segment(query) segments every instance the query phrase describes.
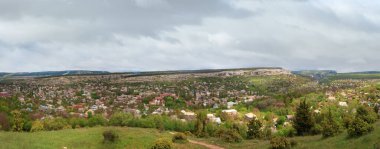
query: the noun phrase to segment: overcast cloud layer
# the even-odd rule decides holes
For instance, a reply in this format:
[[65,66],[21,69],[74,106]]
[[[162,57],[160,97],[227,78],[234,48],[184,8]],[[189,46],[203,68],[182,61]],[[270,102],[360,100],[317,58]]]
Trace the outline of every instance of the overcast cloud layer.
[[340,71],[353,71],[380,70],[380,1],[368,0],[229,0],[32,0],[0,0],[0,72],[15,72],[57,70],[105,70],[110,71],[195,69],[244,67],[277,66],[293,70],[304,69],[334,69]]

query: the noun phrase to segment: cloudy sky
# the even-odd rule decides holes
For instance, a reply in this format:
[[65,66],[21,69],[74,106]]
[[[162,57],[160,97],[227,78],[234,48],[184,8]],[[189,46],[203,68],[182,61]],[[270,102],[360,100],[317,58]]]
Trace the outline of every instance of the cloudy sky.
[[306,69],[333,69],[343,72],[351,71],[380,70],[380,1],[374,0],[0,0],[0,72],[14,72],[58,70],[105,70],[110,71],[195,69],[273,66],[278,66],[293,70]]

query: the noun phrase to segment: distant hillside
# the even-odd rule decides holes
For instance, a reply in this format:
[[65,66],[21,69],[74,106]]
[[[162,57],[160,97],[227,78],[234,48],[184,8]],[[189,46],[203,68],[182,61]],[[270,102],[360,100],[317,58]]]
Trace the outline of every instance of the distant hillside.
[[11,73],[0,73],[0,77],[37,77],[45,77],[58,76],[75,75],[90,75],[105,74],[109,74],[109,72],[105,71],[96,71],[78,70],[70,70],[66,71],[54,71],[36,72],[29,72]]
[[317,80],[325,79],[323,78],[330,76],[335,75],[338,73],[334,70],[303,70],[299,71],[292,71],[293,74],[297,74],[298,75],[310,77]]

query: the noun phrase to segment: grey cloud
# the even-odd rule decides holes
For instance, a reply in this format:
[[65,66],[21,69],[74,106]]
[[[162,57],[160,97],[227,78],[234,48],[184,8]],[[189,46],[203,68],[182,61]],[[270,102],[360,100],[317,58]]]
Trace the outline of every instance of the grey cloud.
[[337,0],[333,1],[315,0],[238,0],[232,1],[220,0],[72,0],[5,0],[0,2],[0,71],[30,71],[76,69],[104,70],[115,71],[140,70],[162,70],[216,68],[268,66],[278,66],[290,69],[335,69],[343,71],[379,70],[378,60],[380,41],[380,2],[369,0],[358,1],[352,0]]

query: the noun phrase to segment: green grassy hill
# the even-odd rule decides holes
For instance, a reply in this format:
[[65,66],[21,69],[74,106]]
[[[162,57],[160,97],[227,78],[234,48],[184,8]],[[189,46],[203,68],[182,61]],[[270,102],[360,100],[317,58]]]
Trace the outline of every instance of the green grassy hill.
[[[69,149],[97,149],[124,148],[145,149],[150,147],[157,138],[166,138],[170,139],[172,135],[168,132],[160,133],[155,129],[118,127],[94,127],[96,128],[71,129],[56,131],[48,131],[32,133],[4,132],[0,132],[0,148],[3,149],[52,149],[50,148],[59,149],[66,147]],[[375,124],[375,130],[369,134],[358,138],[347,138],[347,134],[343,133],[335,137],[324,139],[319,135],[317,136],[296,137],[292,138],[299,144],[294,148],[305,149],[344,149],[348,148],[353,149],[373,149],[376,143],[380,144],[380,121]],[[269,141],[255,140],[246,140],[241,143],[225,143],[216,138],[203,138],[205,139],[190,138],[193,140],[199,141],[220,146],[229,149],[229,148],[234,149],[245,148],[262,149],[260,148],[268,149],[270,145]],[[114,144],[104,144],[103,141],[102,132],[111,128],[114,129],[120,134],[120,140]],[[201,149],[205,147],[188,143],[186,144],[174,144],[174,148],[197,149]]]
[[[347,138],[347,133],[343,133],[335,137],[323,139],[321,135],[314,136],[298,137],[290,138],[297,142],[296,149],[376,149],[380,148],[380,122],[378,122],[374,124],[375,126],[375,130],[369,134],[363,136],[358,138]],[[270,149],[270,141],[254,140],[246,140],[241,143],[225,143],[217,139],[213,138],[209,138],[207,139],[195,139],[199,141],[206,142],[213,144],[217,144],[222,147],[236,149],[243,148],[262,149],[262,148],[266,149]],[[375,148],[375,144],[377,144],[377,148]]]
[[[144,149],[148,148],[153,144],[156,139],[161,138],[166,138],[171,139],[171,134],[167,132],[160,133],[155,129],[134,128],[120,127],[97,127],[93,128],[71,129],[56,131],[45,131],[41,132],[29,133],[21,132],[23,133],[13,132],[0,132],[0,149],[61,149],[66,146],[69,149],[119,149],[129,148],[138,149]],[[103,142],[103,138],[102,134],[104,130],[107,130],[111,128],[115,129],[118,133],[120,137],[119,141],[113,144],[106,143],[105,145]],[[201,149],[204,147],[188,143],[186,144],[174,144],[174,148],[180,148]]]

